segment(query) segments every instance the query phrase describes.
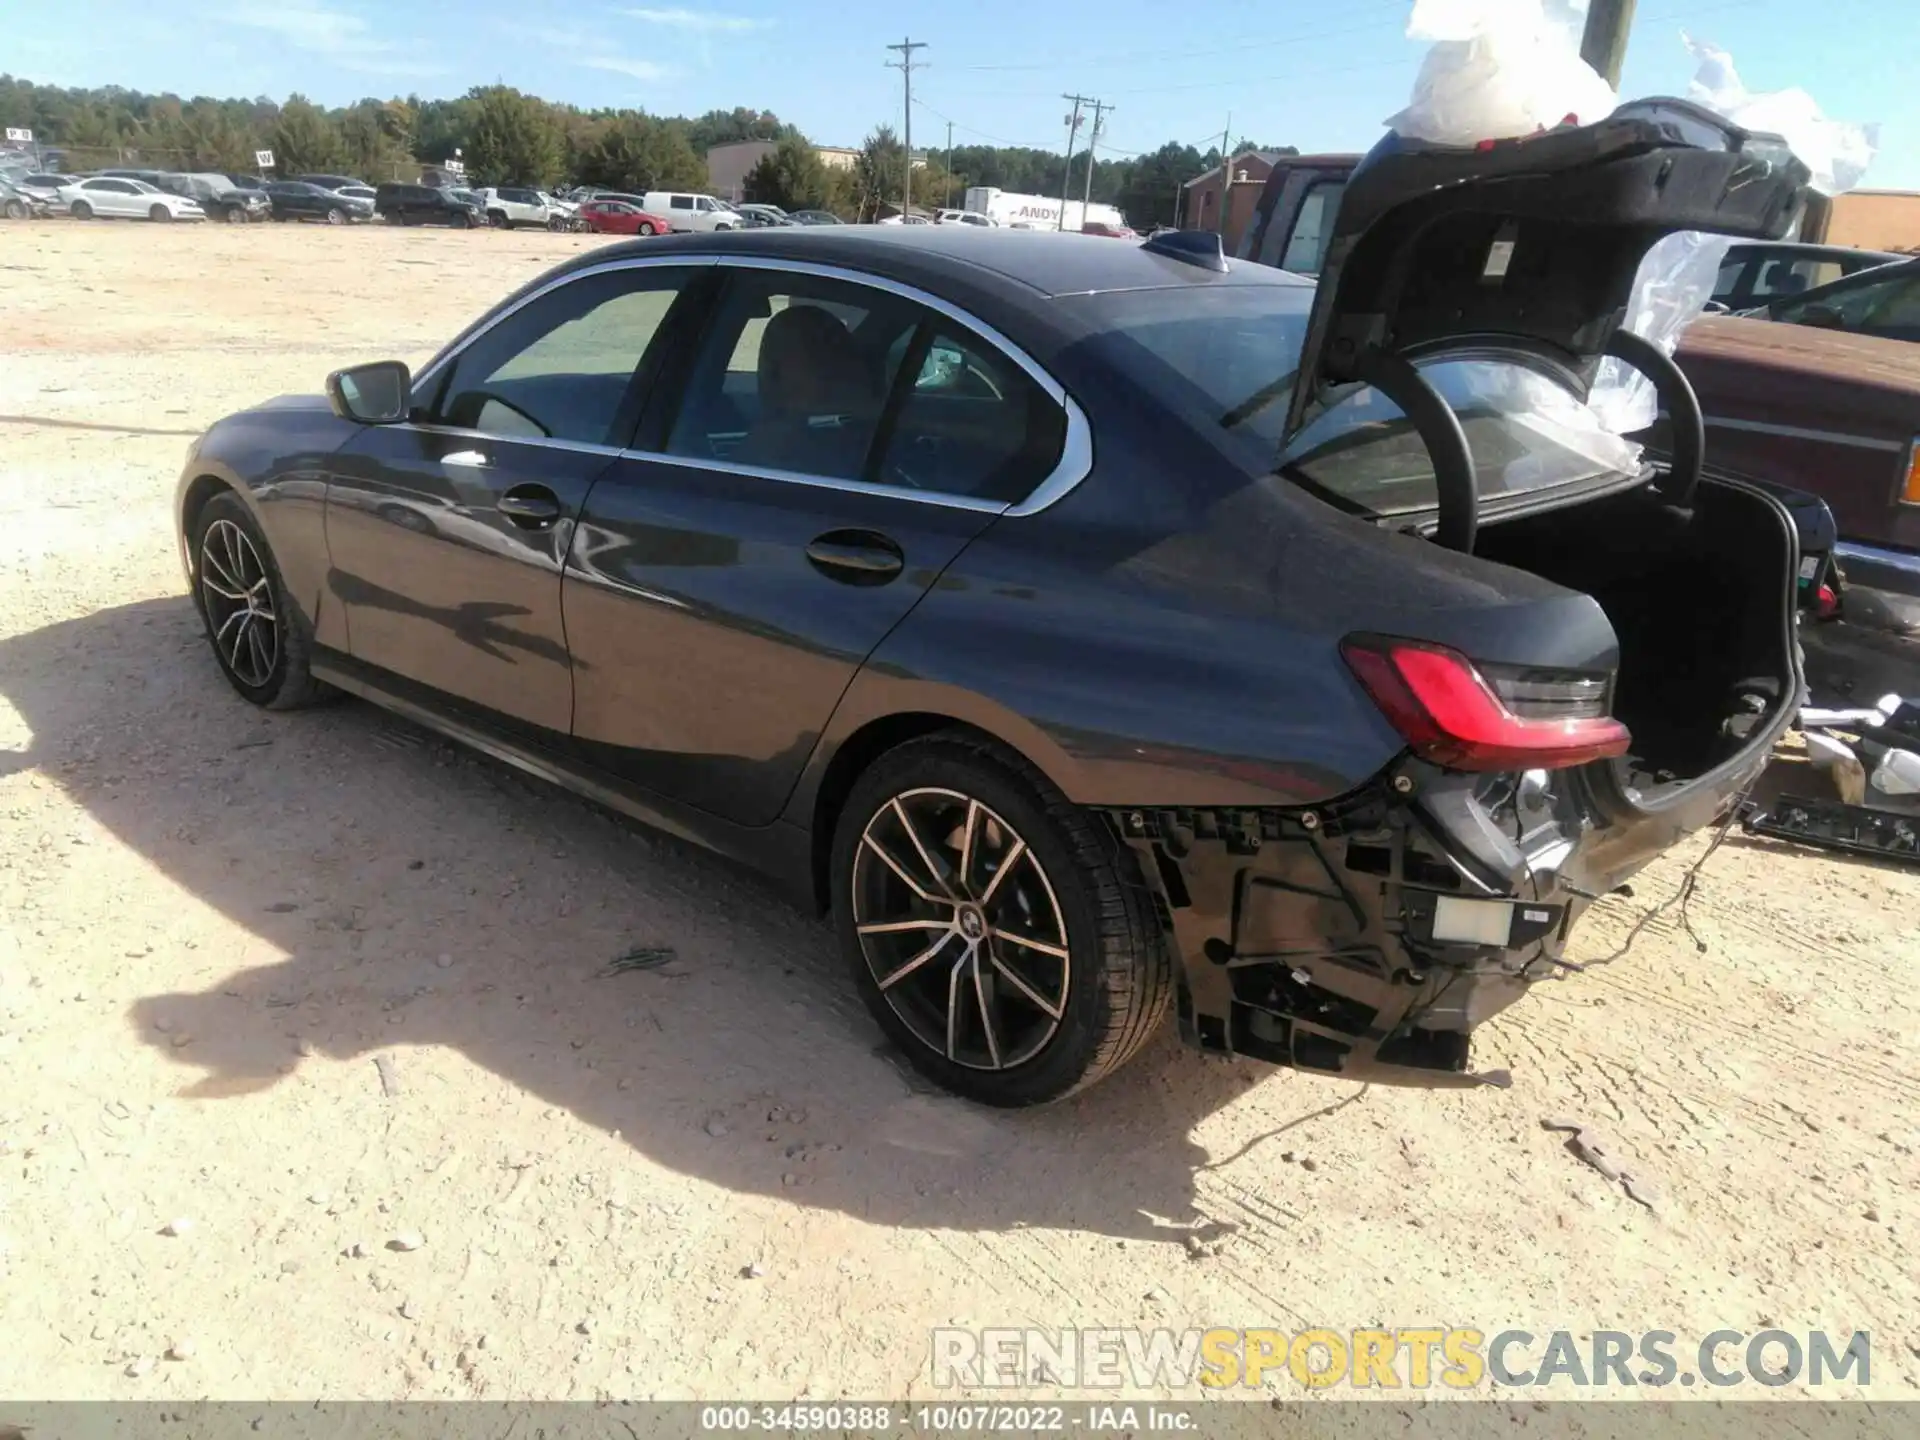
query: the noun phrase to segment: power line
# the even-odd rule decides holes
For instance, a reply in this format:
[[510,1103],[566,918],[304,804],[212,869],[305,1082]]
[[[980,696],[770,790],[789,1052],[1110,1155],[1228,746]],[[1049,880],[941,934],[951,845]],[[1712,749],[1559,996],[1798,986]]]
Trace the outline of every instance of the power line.
[[903,192],[901,215],[903,221],[911,212],[911,184],[913,165],[911,134],[912,107],[913,103],[911,77],[913,70],[926,67],[924,62],[915,62],[912,55],[916,49],[927,48],[928,42],[911,42],[910,37],[897,44],[890,44],[886,48],[900,53],[901,60],[885,62],[889,68],[896,68],[902,71],[904,90],[904,133],[903,137],[904,157]]
[[[1173,51],[1162,50],[1121,52],[1113,54],[1075,57],[1075,65],[1121,64],[1236,55],[1251,51],[1292,47],[1321,39],[1338,38],[1401,25],[1403,20],[1373,20],[1365,24],[1303,34],[1293,34],[1278,40],[1252,42],[1242,45]],[[1004,72],[1050,70],[1058,67],[1054,62],[1023,62],[1008,64],[967,65],[956,68],[968,72]],[[1355,7],[1361,14],[1370,9],[1391,8],[1405,10],[1405,0],[1390,0],[1388,5]]]

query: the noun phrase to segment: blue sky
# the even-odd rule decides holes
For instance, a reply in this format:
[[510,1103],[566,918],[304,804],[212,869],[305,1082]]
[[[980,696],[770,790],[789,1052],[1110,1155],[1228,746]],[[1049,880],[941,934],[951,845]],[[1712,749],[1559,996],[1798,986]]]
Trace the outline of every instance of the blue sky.
[[[1364,148],[1406,99],[1424,47],[1403,38],[1409,0],[1361,0],[1309,5],[1293,0],[1057,0],[1044,6],[1021,0],[713,0],[496,0],[208,0],[27,0],[8,18],[0,68],[40,81],[198,93],[284,96],[295,88],[326,104],[397,93],[448,95],[496,81],[583,105],[623,105],[676,114],[751,104],[773,110],[821,143],[854,144],[876,123],[901,121],[901,81],[884,46],[907,36],[928,42],[915,77],[915,145],[967,141],[1061,146],[1064,91],[1096,95],[1116,105],[1104,142],[1115,155],[1177,139],[1203,145],[1222,130],[1307,150]],[[1920,188],[1920,0],[1640,0],[1623,91],[1683,94],[1695,65],[1679,39],[1683,29],[1730,50],[1750,91],[1805,87],[1831,117],[1881,123],[1881,154],[1864,182],[1873,188]]]

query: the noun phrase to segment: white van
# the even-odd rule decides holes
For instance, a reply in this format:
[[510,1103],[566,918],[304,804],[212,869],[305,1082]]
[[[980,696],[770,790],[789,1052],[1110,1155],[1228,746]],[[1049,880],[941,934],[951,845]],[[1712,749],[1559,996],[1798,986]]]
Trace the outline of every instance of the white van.
[[667,218],[675,232],[709,232],[742,228],[743,217],[725,202],[708,195],[672,192],[647,192],[643,199],[646,212]]

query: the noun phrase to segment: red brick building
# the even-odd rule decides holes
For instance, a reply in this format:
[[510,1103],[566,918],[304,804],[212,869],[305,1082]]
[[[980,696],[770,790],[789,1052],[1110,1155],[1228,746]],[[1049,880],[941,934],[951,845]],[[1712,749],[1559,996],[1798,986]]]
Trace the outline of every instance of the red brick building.
[[[1265,183],[1280,154],[1249,150],[1234,156],[1227,166],[1228,177],[1224,242],[1228,255],[1236,252],[1240,240],[1252,220]],[[1183,184],[1179,220],[1179,228],[1221,231],[1222,167],[1217,167]]]

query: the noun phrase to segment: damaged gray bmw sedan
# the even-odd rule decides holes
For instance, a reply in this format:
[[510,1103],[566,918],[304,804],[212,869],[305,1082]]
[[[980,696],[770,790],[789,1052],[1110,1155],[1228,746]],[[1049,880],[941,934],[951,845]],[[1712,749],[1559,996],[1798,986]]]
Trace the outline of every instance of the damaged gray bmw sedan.
[[[1319,284],[1224,257],[1214,236],[1167,234],[1139,246],[958,227],[774,229],[613,245],[581,255],[501,302],[416,375],[395,361],[336,372],[325,397],[280,399],[219,422],[194,447],[177,492],[180,545],[218,665],[243,698],[279,710],[344,690],[767,873],[832,918],[855,985],[888,1035],[940,1085],[996,1106],[1050,1102],[1103,1078],[1135,1053],[1170,1013],[1199,1048],[1354,1077],[1470,1082],[1469,1032],[1556,969],[1581,909],[1738,801],[1790,719],[1801,686],[1794,633],[1795,525],[1772,495],[1704,469],[1698,406],[1670,359],[1620,328],[1642,256],[1676,229],[1777,237],[1802,204],[1806,170],[1781,147],[1677,102],[1647,102],[1593,125],[1460,152],[1385,141],[1349,184]],[[1670,459],[1597,432],[1584,402],[1606,355],[1645,371],[1672,423]]]

